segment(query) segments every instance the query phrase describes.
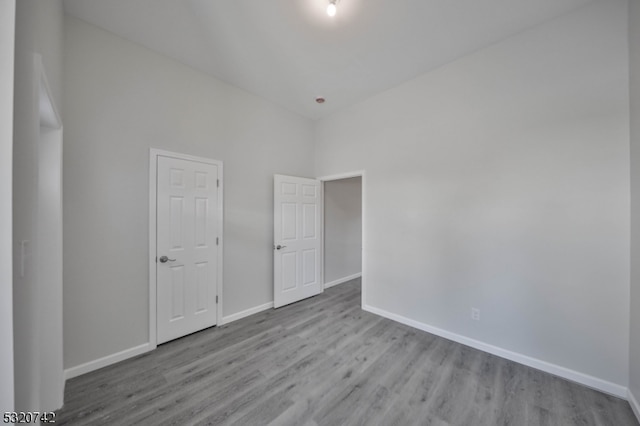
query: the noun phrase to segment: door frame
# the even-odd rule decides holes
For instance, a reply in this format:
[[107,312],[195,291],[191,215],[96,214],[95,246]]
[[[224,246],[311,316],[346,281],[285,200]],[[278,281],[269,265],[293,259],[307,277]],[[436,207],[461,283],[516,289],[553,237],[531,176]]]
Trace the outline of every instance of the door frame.
[[224,245],[223,230],[223,206],[224,192],[223,165],[222,161],[215,160],[208,158],[173,152],[154,148],[150,148],[149,179],[149,351],[157,348],[157,285],[156,262],[157,240],[157,157],[162,156],[214,165],[218,166],[218,180],[219,178],[217,213],[218,211],[217,232],[219,240],[217,259],[217,293],[218,299],[216,325],[222,325],[223,297],[223,249]]
[[41,313],[39,328],[39,346],[48,350],[40,352],[39,409],[44,411],[57,409],[63,406],[65,383],[63,361],[63,349],[61,340],[63,333],[63,184],[62,180],[63,160],[63,123],[49,84],[41,54],[35,54],[35,69],[34,78],[39,80],[38,90],[39,118],[38,143],[38,196],[37,229],[37,286],[40,297],[38,305]]
[[361,306],[364,307],[366,299],[366,246],[366,183],[366,169],[319,177],[317,179],[321,181],[322,190],[321,193],[322,212],[321,231],[321,278],[324,292],[325,278],[324,274],[325,266],[325,258],[324,254],[325,242],[325,217],[324,213],[325,203],[325,182],[346,179],[356,177],[361,177],[362,204],[361,209],[361,221],[362,231],[361,229],[362,241],[361,259],[362,265],[361,288]]

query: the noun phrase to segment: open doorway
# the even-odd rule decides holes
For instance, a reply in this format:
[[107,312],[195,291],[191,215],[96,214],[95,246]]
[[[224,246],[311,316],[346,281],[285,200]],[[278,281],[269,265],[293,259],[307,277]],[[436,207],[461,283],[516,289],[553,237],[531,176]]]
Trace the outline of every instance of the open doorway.
[[[323,280],[325,289],[362,277],[364,268],[363,257],[363,188],[364,172],[355,172],[348,174],[324,177],[320,179],[323,183],[323,204],[324,208],[323,221]],[[364,281],[363,283],[363,300],[364,298]]]

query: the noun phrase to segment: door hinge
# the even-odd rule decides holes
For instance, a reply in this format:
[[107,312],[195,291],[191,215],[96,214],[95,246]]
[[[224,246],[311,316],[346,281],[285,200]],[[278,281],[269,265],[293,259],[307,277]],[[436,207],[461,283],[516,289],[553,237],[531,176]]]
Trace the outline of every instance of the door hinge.
[[221,186],[220,185],[220,182],[218,178],[217,180],[217,187]]
[[217,294],[216,296],[216,304],[218,304],[218,299],[219,301]]
[[216,245],[219,245],[219,237],[216,237]]

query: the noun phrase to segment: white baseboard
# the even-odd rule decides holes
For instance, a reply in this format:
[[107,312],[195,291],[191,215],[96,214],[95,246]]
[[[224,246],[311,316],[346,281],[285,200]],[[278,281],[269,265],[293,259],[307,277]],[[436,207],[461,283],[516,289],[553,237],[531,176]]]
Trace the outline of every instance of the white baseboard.
[[324,284],[324,289],[325,289],[344,283],[354,279],[362,277],[362,273],[357,273],[352,275],[335,280]]
[[77,366],[64,370],[64,378],[67,380],[99,369],[138,355],[148,352],[153,349],[149,343],[146,343],[141,345],[121,351]]
[[251,308],[222,318],[222,322],[220,325],[228,324],[228,323],[239,320],[248,316],[270,309],[274,307],[274,302],[269,302],[252,308]]
[[[131,348],[67,369],[64,372],[64,379],[67,380],[113,364],[136,356],[150,351],[156,348],[149,343],[146,343],[141,345]],[[273,308],[273,301],[265,304],[228,316],[222,318],[222,322],[220,325],[226,324],[254,314],[268,309]]]
[[597,390],[625,399],[630,395],[626,387],[582,373],[544,361],[498,347],[432,326],[368,305],[364,305],[363,310],[367,311],[409,326],[474,348],[554,375],[576,382]]
[[[227,324],[231,322],[236,321],[254,314],[270,309],[274,308],[274,302],[269,302],[228,316],[224,316],[220,325]],[[324,288],[326,289],[349,281],[361,277],[363,273],[357,273],[352,275],[324,284]]]
[[640,405],[630,389],[628,391],[628,400],[630,404],[632,409],[638,420],[640,423]]

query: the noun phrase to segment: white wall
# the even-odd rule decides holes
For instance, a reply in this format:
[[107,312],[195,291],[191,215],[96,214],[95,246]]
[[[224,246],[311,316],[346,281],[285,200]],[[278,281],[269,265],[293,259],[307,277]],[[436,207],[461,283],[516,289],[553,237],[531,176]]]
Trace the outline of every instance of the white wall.
[[324,283],[330,283],[362,272],[361,252],[362,242],[362,181],[361,177],[350,178],[331,181],[325,181],[324,187]]
[[13,324],[12,253],[11,245],[12,239],[12,171],[14,67],[15,19],[15,0],[2,0],[0,4],[0,197],[1,201],[0,206],[0,343],[0,404],[0,412],[14,411],[14,368],[13,345]]
[[65,367],[69,368],[148,342],[148,167],[150,146],[224,161],[225,204],[224,231],[224,317],[272,301],[273,173],[313,177],[313,128],[310,121],[176,62],[76,19],[67,16],[65,47],[65,70],[64,231],[65,282],[64,307]]
[[[42,324],[52,320],[42,315],[41,305],[50,302],[42,300],[42,294],[38,286],[38,214],[39,114],[38,104],[39,96],[39,72],[36,68],[36,54],[41,55],[43,65],[47,72],[54,99],[59,103],[61,95],[63,21],[64,15],[61,1],[22,0],[16,3],[16,21],[14,109],[13,186],[13,267],[14,299],[13,303],[15,371],[15,409],[23,411],[49,409],[53,407],[42,407],[42,394],[48,391],[42,388],[41,369],[42,353],[62,353],[62,336],[46,336],[48,344],[43,344]],[[24,240],[28,243],[25,250],[24,274],[22,266],[21,244]]]
[[[366,304],[390,314],[578,372],[583,381],[623,394],[628,381],[629,285],[629,128],[626,0],[595,3],[447,65],[321,121],[317,126],[316,169],[319,176],[364,169],[367,173],[365,243]],[[470,320],[470,307],[480,308],[481,322]]]
[[[640,0],[629,0],[629,40],[630,44],[631,120],[631,257],[631,297],[630,374],[629,388],[636,400],[640,402]],[[640,406],[636,406],[637,414],[640,418]]]

